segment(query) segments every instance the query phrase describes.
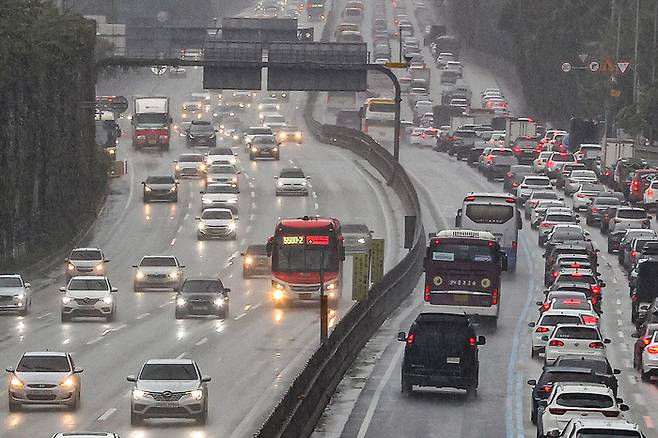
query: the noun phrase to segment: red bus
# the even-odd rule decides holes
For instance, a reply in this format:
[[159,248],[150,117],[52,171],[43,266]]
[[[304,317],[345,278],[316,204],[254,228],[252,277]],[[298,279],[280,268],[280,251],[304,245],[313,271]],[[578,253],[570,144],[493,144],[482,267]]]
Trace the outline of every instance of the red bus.
[[323,279],[325,293],[330,303],[339,301],[342,293],[342,266],[345,256],[340,223],[336,218],[306,217],[280,220],[275,229],[274,235],[268,239],[267,249],[272,262],[272,298],[277,306],[293,301],[320,301],[320,284]]

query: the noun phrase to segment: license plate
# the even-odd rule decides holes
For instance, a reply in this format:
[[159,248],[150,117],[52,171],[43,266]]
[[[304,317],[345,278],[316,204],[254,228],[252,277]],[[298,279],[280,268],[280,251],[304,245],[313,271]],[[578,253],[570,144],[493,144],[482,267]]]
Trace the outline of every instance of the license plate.
[[151,144],[156,144],[156,140],[149,140],[148,143]]
[[50,395],[52,391],[48,390],[40,389],[42,390],[31,390],[30,389],[29,394],[34,395]]
[[192,309],[195,310],[204,310],[207,308],[204,306],[193,306]]
[[90,310],[95,308],[95,305],[79,305],[78,308],[84,310]]
[[300,299],[310,299],[312,295],[311,293],[300,293],[299,296]]
[[165,408],[175,408],[179,406],[179,403],[175,401],[164,401],[160,402],[156,402],[156,407]]
[[450,364],[460,364],[460,358],[458,357],[447,357],[446,360],[447,363]]
[[461,295],[455,295],[454,298],[455,303],[462,304],[467,304],[469,300],[469,296],[464,294],[459,294]]

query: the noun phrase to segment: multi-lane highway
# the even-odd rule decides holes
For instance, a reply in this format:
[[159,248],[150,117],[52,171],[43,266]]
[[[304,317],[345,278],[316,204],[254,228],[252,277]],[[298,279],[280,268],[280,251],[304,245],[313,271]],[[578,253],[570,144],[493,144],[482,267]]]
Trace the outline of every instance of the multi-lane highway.
[[[536,234],[527,221],[520,235],[519,263],[515,274],[506,274],[501,291],[502,308],[496,333],[485,333],[488,343],[480,349],[480,381],[477,398],[471,400],[461,391],[421,389],[410,396],[401,392],[400,369],[404,345],[396,340],[397,331],[407,331],[418,313],[424,309],[421,285],[389,319],[367,347],[344,379],[315,432],[315,437],[422,437],[435,436],[458,437],[511,437],[534,436],[537,428],[530,422],[530,393],[532,389],[525,381],[539,378],[544,360],[530,357],[531,329],[526,324],[537,320],[536,300],[543,300],[543,249],[537,246]],[[658,391],[655,385],[641,382],[637,371],[631,367],[635,328],[630,321],[630,302],[626,275],[619,267],[615,256],[605,253],[606,241],[597,228],[585,226],[596,246],[602,250],[599,256],[603,281],[607,282],[601,327],[604,335],[612,341],[606,353],[613,367],[621,369],[619,394],[632,409],[624,416],[638,424],[648,436],[656,436],[654,407],[658,405]],[[431,231],[453,226],[455,214],[467,192],[502,192],[502,184],[488,182],[477,170],[431,148],[402,147],[401,162],[414,181],[422,204],[425,229]],[[467,51],[459,58],[465,68],[463,82],[470,86],[474,95],[488,87],[500,88],[508,100],[513,115],[526,116],[526,105],[513,67],[502,60]],[[432,71],[431,97],[434,102],[440,102],[442,87],[438,86],[439,71],[434,67],[429,49],[425,47],[421,52]],[[372,8],[366,12],[361,32],[367,40],[371,34]],[[403,97],[403,119],[410,119],[410,110]],[[440,9],[436,11],[436,22],[447,22]],[[413,11],[414,2],[402,0],[408,11]],[[409,16],[416,26],[416,35],[421,33],[411,12]],[[390,144],[390,139],[380,138],[382,142]],[[392,7],[387,13],[392,20]]]
[[[321,215],[336,217],[345,222],[367,223],[377,237],[387,238],[387,263],[393,263],[399,252],[398,202],[372,170],[347,152],[317,143],[307,131],[304,144],[284,144],[280,161],[249,161],[243,147],[236,148],[241,176],[238,235],[236,241],[197,241],[195,216],[199,216],[202,180],[182,179],[178,203],[143,203],[141,182],[148,176],[173,174],[174,160],[187,151],[184,138],[176,136],[168,152],[131,149],[129,121],[123,120],[121,125],[125,133],[118,148],[118,159],[128,160],[128,174],[113,181],[105,205],[83,245],[101,247],[110,260],[107,275],[118,291],[116,295],[118,314],[115,322],[81,321],[62,323],[60,317],[61,296],[57,289],[65,284],[64,263],[38,278],[25,278],[33,284],[33,306],[30,316],[1,315],[0,320],[0,348],[5,366],[15,366],[23,351],[71,351],[77,366],[83,368],[81,408],[76,411],[28,407],[13,414],[2,408],[0,437],[46,436],[59,431],[89,430],[118,432],[124,437],[245,437],[254,433],[319,343],[319,308],[313,305],[275,308],[270,300],[270,278],[242,279],[242,260],[240,254],[249,244],[266,242],[279,218]],[[130,386],[125,376],[137,373],[145,360],[152,358],[183,358],[196,359],[204,375],[209,375],[210,415],[206,427],[185,421],[154,420],[141,427],[130,427]],[[145,255],[175,254],[185,266],[186,278],[218,276],[230,290],[230,316],[224,320],[203,318],[174,320],[174,294],[170,291],[133,292],[134,265]],[[179,109],[188,94],[202,90],[201,70],[188,68],[187,79],[153,75],[148,69],[132,71],[99,82],[98,95],[169,96],[175,125],[181,123]],[[275,177],[283,167],[300,166],[312,178],[309,197],[275,197]],[[281,110],[289,122],[303,126],[304,94],[295,92]],[[352,304],[348,286],[329,323],[333,326]],[[245,125],[257,124],[255,109],[243,114]],[[350,285],[349,267],[344,283]]]

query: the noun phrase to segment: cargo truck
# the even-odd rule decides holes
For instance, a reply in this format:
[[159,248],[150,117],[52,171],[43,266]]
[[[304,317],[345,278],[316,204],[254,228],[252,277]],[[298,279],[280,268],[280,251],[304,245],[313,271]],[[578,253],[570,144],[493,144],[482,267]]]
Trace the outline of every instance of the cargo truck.
[[169,99],[166,97],[141,97],[134,99],[134,113],[131,122],[133,130],[132,144],[134,148],[138,149],[142,147],[159,147],[163,150],[168,150],[170,143],[170,127],[172,120],[169,111]]
[[509,149],[516,139],[520,137],[535,137],[537,132],[537,124],[532,118],[515,118],[511,117],[506,119],[505,130],[506,133],[504,146]]

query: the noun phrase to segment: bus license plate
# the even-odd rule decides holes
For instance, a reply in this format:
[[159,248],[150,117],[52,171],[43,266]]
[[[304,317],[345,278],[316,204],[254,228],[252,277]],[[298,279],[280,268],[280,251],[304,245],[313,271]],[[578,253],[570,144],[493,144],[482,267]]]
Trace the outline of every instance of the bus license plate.
[[460,295],[455,295],[454,298],[455,303],[460,304],[468,304],[469,298],[469,296],[465,294],[458,294]]
[[460,357],[447,357],[446,360],[447,363],[450,364],[460,364]]

